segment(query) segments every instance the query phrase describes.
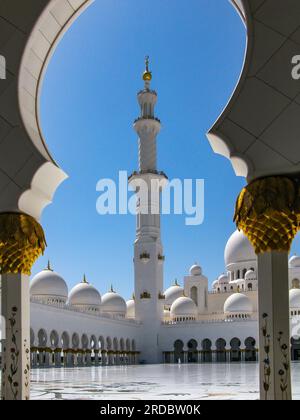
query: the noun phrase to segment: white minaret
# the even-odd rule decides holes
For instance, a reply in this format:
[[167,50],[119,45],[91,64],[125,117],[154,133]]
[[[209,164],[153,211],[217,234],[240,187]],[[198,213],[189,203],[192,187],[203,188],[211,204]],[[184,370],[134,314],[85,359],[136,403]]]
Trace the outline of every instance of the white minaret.
[[143,322],[143,329],[145,333],[141,340],[141,359],[148,363],[157,363],[161,361],[161,355],[158,350],[158,331],[163,318],[164,297],[163,292],[163,269],[164,257],[160,231],[160,194],[168,179],[164,173],[157,171],[157,160],[156,137],[161,128],[160,120],[155,117],[154,111],[157,98],[157,93],[149,88],[152,76],[149,70],[149,58],[146,56],[146,69],[143,75],[144,89],[138,93],[138,101],[142,115],[134,123],[134,128],[139,137],[139,170],[129,177],[129,182],[136,190],[141,192],[142,185],[147,187],[148,192],[138,199],[137,206],[137,215],[136,238],[134,245],[135,300],[135,318]]

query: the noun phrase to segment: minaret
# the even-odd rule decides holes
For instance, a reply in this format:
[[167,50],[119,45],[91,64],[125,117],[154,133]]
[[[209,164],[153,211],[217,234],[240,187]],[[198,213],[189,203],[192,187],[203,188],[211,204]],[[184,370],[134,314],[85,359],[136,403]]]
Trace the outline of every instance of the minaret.
[[139,198],[137,204],[137,214],[136,237],[134,245],[135,300],[135,319],[142,321],[144,325],[145,337],[141,340],[142,352],[141,359],[149,363],[155,363],[160,362],[161,355],[158,349],[158,331],[163,318],[164,297],[163,292],[163,269],[164,257],[160,231],[160,197],[162,188],[167,184],[167,178],[164,173],[157,170],[157,157],[156,138],[161,128],[161,124],[154,112],[157,99],[157,93],[149,87],[152,79],[152,74],[149,69],[149,57],[146,57],[146,68],[143,75],[144,87],[137,95],[141,113],[134,123],[134,128],[139,137],[139,170],[129,177],[129,183],[137,190],[141,188],[140,184],[146,185],[148,189],[146,199]]

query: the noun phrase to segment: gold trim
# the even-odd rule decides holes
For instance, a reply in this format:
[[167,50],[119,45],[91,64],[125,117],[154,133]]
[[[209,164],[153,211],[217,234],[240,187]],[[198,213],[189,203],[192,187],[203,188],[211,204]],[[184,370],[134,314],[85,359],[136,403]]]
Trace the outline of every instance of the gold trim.
[[19,273],[30,275],[32,266],[38,257],[43,254],[46,247],[46,242],[43,230],[40,224],[32,217],[28,215],[20,213],[2,213],[0,216],[0,274]]
[[300,179],[296,177],[278,176],[273,176],[256,180],[251,183],[242,190],[237,200],[236,205],[234,219],[239,230],[242,230],[254,247],[256,254],[272,251],[290,252],[292,242],[299,229],[300,213]]

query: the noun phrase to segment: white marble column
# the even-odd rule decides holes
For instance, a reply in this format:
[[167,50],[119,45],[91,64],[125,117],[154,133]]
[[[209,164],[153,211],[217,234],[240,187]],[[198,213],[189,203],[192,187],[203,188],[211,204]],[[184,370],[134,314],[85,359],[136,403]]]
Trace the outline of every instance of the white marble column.
[[3,274],[1,277],[2,281],[1,306],[1,314],[4,318],[6,323],[6,336],[3,348],[3,362],[2,385],[1,393],[2,399],[9,400],[27,400],[30,396],[30,310],[29,287],[29,276],[22,274]]
[[262,400],[286,400],[291,399],[290,345],[289,322],[289,294],[288,271],[288,252],[283,252],[273,251],[258,255],[258,285],[259,307],[259,347],[260,381],[260,395]]

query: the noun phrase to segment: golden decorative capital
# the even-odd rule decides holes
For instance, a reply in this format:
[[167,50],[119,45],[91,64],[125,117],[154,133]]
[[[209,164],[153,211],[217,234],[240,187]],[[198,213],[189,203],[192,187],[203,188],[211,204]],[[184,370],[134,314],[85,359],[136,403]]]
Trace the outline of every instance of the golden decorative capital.
[[280,176],[271,176],[254,181],[244,188],[237,199],[234,218],[238,229],[242,230],[254,247],[256,254],[272,251],[282,251],[289,252],[291,247],[292,242],[299,229],[300,213],[300,181],[298,177]]
[[36,260],[44,251],[46,246],[46,242],[43,230],[40,224],[32,217],[28,215],[20,213],[2,213],[0,216],[0,274],[15,273],[20,273],[30,275],[32,265],[33,265]]

